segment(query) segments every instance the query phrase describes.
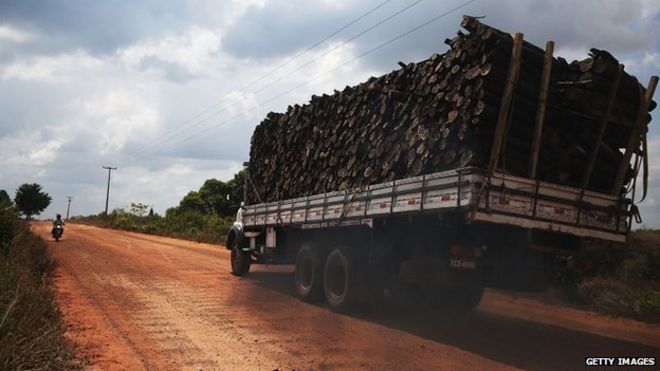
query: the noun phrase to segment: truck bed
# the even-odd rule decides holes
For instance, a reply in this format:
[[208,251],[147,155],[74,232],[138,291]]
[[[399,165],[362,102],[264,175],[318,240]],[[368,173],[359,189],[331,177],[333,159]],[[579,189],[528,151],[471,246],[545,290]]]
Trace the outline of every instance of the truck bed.
[[604,194],[495,172],[489,177],[483,169],[473,168],[460,168],[453,170],[430,174],[341,191],[330,192],[274,202],[246,206],[243,216],[243,227],[268,227],[287,226],[305,228],[319,228],[343,225],[371,224],[373,218],[419,213],[440,213],[450,211],[463,211],[469,222],[483,222],[512,225],[528,228],[552,231],[618,242],[625,242],[629,226],[628,200]]

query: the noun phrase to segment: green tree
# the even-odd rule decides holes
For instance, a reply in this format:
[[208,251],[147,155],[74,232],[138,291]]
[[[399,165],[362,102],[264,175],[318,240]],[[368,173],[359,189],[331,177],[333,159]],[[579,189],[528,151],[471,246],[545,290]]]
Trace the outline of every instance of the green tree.
[[199,191],[199,194],[206,207],[208,213],[214,213],[220,216],[226,216],[230,215],[235,211],[232,211],[231,188],[230,184],[216,179],[207,179]]
[[12,202],[8,193],[4,190],[0,190],[0,209],[3,209],[12,205]]
[[143,217],[147,212],[148,207],[149,209],[149,205],[144,204],[140,203],[131,203],[130,210],[131,214],[136,215],[134,216]]
[[200,196],[199,192],[195,191],[191,191],[181,200],[178,208],[184,211],[196,211],[200,213],[207,213],[207,209],[206,204]]
[[243,201],[243,191],[245,171],[244,169],[234,175],[233,179],[228,182],[227,183],[230,189],[230,197],[231,203],[233,207],[233,211],[235,214],[236,209],[240,206],[240,202]]
[[22,185],[17,189],[14,201],[19,212],[26,216],[26,219],[30,219],[34,215],[38,215],[51,204],[52,199],[47,193],[42,191],[42,187],[38,184],[34,183],[30,184],[27,183]]

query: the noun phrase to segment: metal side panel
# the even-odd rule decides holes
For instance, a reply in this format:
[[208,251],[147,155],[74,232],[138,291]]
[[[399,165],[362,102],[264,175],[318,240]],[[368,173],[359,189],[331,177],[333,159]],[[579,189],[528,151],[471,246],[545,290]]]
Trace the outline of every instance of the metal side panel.
[[530,219],[526,218],[507,215],[486,213],[484,212],[477,212],[474,216],[473,220],[498,224],[506,224],[518,226],[525,228],[559,232],[571,234],[583,237],[587,237],[623,243],[626,243],[626,235],[624,234],[588,228]]
[[364,217],[367,206],[367,200],[362,200],[360,201],[356,201],[351,204],[347,209],[345,212],[345,217],[348,218],[355,218]]
[[369,216],[386,215],[390,213],[391,209],[392,201],[392,197],[386,197],[372,198],[369,203],[367,207],[367,215]]
[[578,189],[495,172],[486,184],[483,170],[469,168],[442,172],[371,185],[350,190],[331,192],[264,204],[248,206],[243,214],[244,225],[299,225],[331,222],[336,223],[392,214],[448,210],[460,207],[469,207],[479,198],[479,220],[537,228],[613,240],[624,238],[627,228],[626,206],[619,198],[590,191],[582,192]]
[[403,194],[395,196],[393,209],[393,213],[403,213],[417,211],[421,211],[422,193],[420,192],[415,192],[413,193]]
[[[534,193],[537,186],[537,182],[531,179],[496,173],[491,178],[490,184],[492,188],[502,187]],[[562,199],[569,201],[578,201],[580,198],[580,189],[546,182],[538,182],[538,192],[539,196],[545,196]],[[618,201],[618,197],[596,192],[585,190],[582,196],[582,201],[587,202],[593,205],[603,207],[610,207]]]
[[[540,199],[536,199],[536,210],[534,210],[534,198],[493,190],[491,188],[487,198],[483,197],[480,204],[480,208],[486,210],[491,213],[496,213],[513,214],[517,216],[532,219],[536,219],[565,224],[575,224],[584,228],[593,228],[604,229],[617,232],[617,221],[619,221],[619,231],[626,231],[626,218],[621,218],[617,219],[616,215],[610,211],[593,209],[591,210],[580,210],[577,206],[577,202],[571,199],[567,199],[556,201],[552,200]],[[578,219],[579,214],[579,223],[577,223]]]

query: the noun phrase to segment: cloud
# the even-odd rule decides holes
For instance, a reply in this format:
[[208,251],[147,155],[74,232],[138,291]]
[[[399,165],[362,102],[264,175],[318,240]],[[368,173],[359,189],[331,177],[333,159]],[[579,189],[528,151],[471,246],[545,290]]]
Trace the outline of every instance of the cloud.
[[[557,54],[570,58],[583,58],[591,47],[607,47],[643,81],[658,70],[658,2],[649,0],[630,1],[559,1],[480,0],[386,47],[339,68],[366,51],[459,4],[459,1],[445,2],[424,1],[369,32],[364,31],[408,5],[414,0],[394,0],[293,61],[292,57],[379,4],[384,0],[354,1],[342,0],[309,2],[304,0],[194,1],[150,0],[90,3],[85,0],[10,0],[0,2],[0,123],[0,187],[11,191],[23,182],[39,182],[55,198],[46,215],[65,210],[67,195],[74,196],[73,214],[97,213],[104,208],[106,175],[101,165],[119,166],[113,174],[111,208],[137,202],[152,204],[161,213],[209,178],[230,179],[248,157],[251,132],[269,111],[285,111],[288,105],[307,103],[312,94],[330,93],[398,68],[396,61],[418,61],[446,48],[442,41],[459,30],[460,14],[487,15],[486,22],[507,32],[524,31],[525,39],[542,46],[546,40],[556,40]],[[660,227],[660,180],[654,167],[651,193],[642,214]],[[660,153],[660,144],[651,127],[652,153]]]
[[52,57],[37,57],[12,63],[2,68],[2,79],[9,79],[30,80],[49,83],[60,83],[68,81],[75,76],[79,76],[81,72],[92,72],[98,69],[102,63],[99,59],[93,57],[81,51],[78,51],[72,54],[65,54]]
[[62,139],[45,139],[42,131],[32,132],[27,132],[23,131],[14,136],[8,137],[0,137],[0,161],[6,166],[10,166],[43,168],[57,159],[57,152],[64,142]]
[[148,71],[160,71],[166,77],[175,81],[179,81],[194,77],[201,77],[205,72],[213,57],[219,52],[221,45],[219,36],[211,30],[195,27],[183,34],[173,35],[157,40],[140,43],[119,50],[117,54],[120,62],[130,67]]
[[29,41],[33,39],[34,35],[28,32],[6,25],[0,24],[0,48],[4,44],[10,43],[13,44],[21,44]]
[[112,53],[119,47],[133,43],[148,35],[158,34],[168,30],[176,30],[184,24],[186,13],[186,3],[169,0],[147,0],[131,2],[91,2],[84,0],[57,0],[45,2],[34,0],[8,0],[0,2],[0,13],[7,24],[49,35],[22,52],[59,53],[82,49],[94,54]]
[[96,145],[101,155],[121,150],[128,140],[151,134],[159,119],[157,109],[149,105],[140,95],[135,92],[124,90],[112,90],[78,103],[80,131],[87,139],[91,138]]

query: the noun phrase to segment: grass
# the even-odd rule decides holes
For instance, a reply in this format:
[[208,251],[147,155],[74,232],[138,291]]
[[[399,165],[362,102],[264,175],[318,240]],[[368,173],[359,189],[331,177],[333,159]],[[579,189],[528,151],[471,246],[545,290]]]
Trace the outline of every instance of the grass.
[[159,215],[141,216],[130,213],[121,209],[117,209],[108,215],[97,215],[73,218],[73,222],[88,224],[104,227],[138,232],[142,233],[216,244],[221,244],[225,243],[226,234],[233,224],[233,218],[219,216],[215,214],[206,214],[191,210],[185,211],[178,210],[167,213],[164,217]]
[[26,223],[18,219],[17,215],[12,210],[0,210],[0,369],[14,370],[31,369],[58,370],[67,370],[80,368],[74,361],[71,346],[65,341],[60,321],[60,315],[54,302],[54,296],[50,285],[52,276],[53,261],[48,257],[44,241],[30,231]]
[[623,316],[650,322],[660,323],[660,230],[639,230],[631,232],[628,245],[594,245],[585,247],[575,260],[576,264],[570,264],[559,276],[569,300],[587,307],[595,311],[612,315]]

